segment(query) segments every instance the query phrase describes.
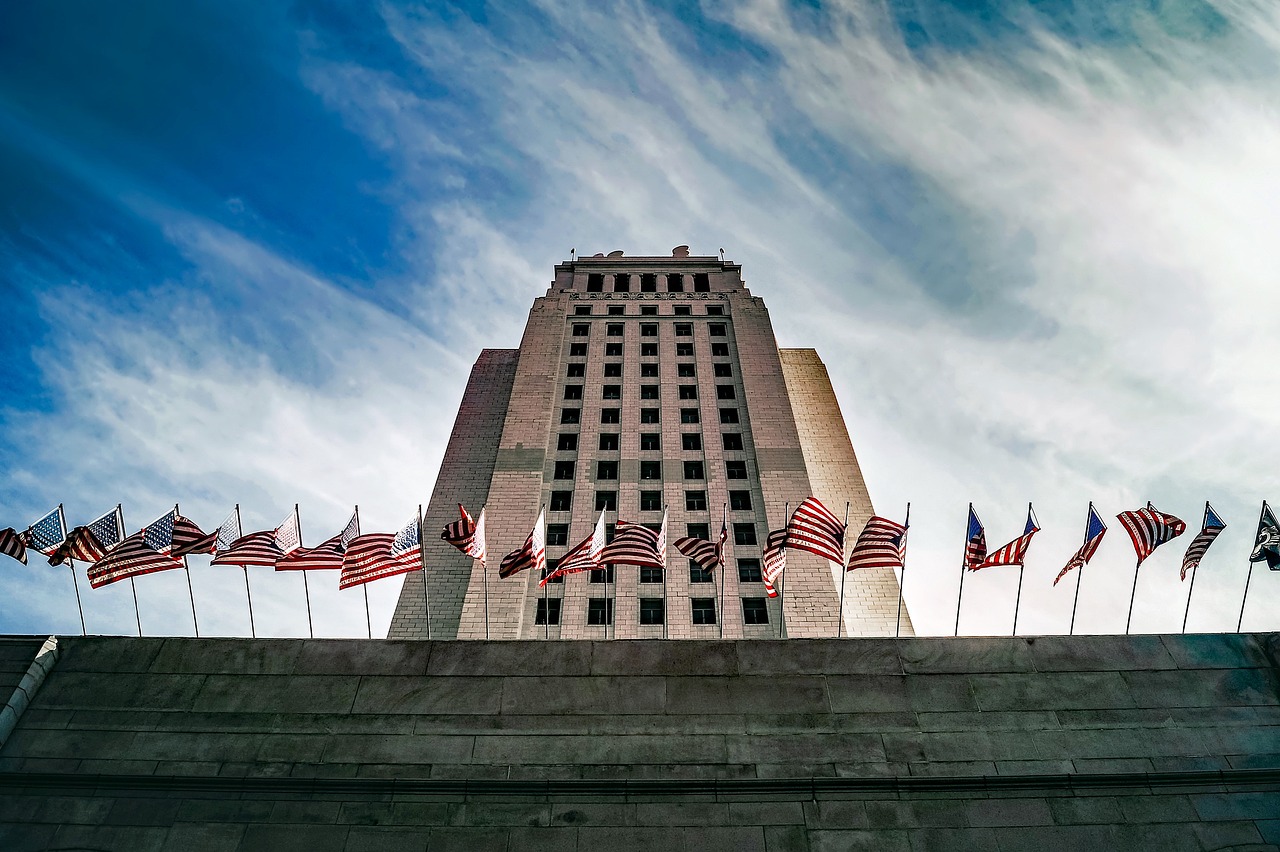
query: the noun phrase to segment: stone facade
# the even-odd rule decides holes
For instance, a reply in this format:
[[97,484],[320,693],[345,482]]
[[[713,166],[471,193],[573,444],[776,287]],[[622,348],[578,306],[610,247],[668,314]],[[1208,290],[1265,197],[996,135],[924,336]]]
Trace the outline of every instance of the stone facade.
[[[767,598],[757,572],[767,531],[784,525],[787,508],[814,493],[834,509],[849,500],[852,536],[871,513],[871,505],[825,369],[812,350],[778,350],[767,308],[743,286],[740,266],[710,257],[598,257],[557,265],[551,289],[533,304],[519,350],[485,350],[473,371],[424,522],[430,581],[425,595],[420,575],[408,575],[388,634],[392,638],[427,638],[427,604],[430,600],[432,638],[490,639],[835,637],[840,630],[838,571],[819,557],[791,552],[780,598]],[[717,535],[722,519],[731,530],[724,577],[701,577],[672,546],[663,575],[618,565],[611,575],[576,574],[542,589],[532,572],[499,581],[496,568],[503,554],[520,547],[542,507],[547,507],[548,558],[554,560],[589,534],[603,505],[607,518],[658,525],[666,506],[669,542],[687,534]],[[898,626],[898,579],[888,570],[852,574],[846,589],[846,624],[852,635],[893,635]],[[488,574],[436,538],[434,532],[455,518],[459,501],[474,514],[487,505]],[[642,624],[641,607],[661,607],[661,620]],[[695,623],[694,606],[714,608],[711,623]],[[913,635],[904,610],[900,632]]]

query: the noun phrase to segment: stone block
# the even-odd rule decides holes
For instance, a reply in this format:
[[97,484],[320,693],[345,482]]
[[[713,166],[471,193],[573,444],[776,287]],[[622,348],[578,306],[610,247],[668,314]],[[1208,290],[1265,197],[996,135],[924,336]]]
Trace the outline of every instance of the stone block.
[[572,716],[578,713],[660,714],[664,712],[666,680],[658,677],[510,677],[503,680],[502,713],[507,714],[521,714],[545,716]]
[[812,734],[732,737],[727,739],[729,761],[740,763],[776,764],[843,763],[873,762],[885,759],[885,749],[880,736],[873,734],[842,733],[838,734]]
[[508,829],[504,828],[433,828],[430,833],[428,845],[430,852],[507,852],[508,836]]
[[665,679],[666,689],[665,711],[669,714],[750,713],[800,713],[825,714],[830,710],[824,679],[819,677],[779,676],[765,679],[716,677],[671,677]]
[[1233,634],[1216,633],[1208,634],[1166,635],[1161,638],[1167,650],[1180,669],[1201,669],[1268,668],[1274,664],[1269,660],[1263,644],[1255,634]]
[[1271,669],[1247,669],[1225,670],[1131,671],[1123,674],[1137,706],[1159,708],[1244,706],[1253,705],[1274,705],[1280,690],[1275,673]]
[[603,765],[631,764],[717,764],[726,761],[725,738],[716,736],[632,736],[622,737],[550,736],[510,736],[478,738],[475,744],[474,762],[486,764],[554,764],[561,763]]
[[98,673],[107,672],[146,672],[166,641],[162,638],[107,637],[59,637],[59,658],[55,668],[57,673],[84,672]]
[[828,688],[831,712],[839,714],[866,712],[910,712],[913,708],[907,680],[904,676],[841,675],[825,677],[825,681]]
[[590,671],[592,675],[665,676],[675,677],[686,676],[711,677],[738,674],[738,656],[736,646],[742,644],[714,641],[692,641],[673,643],[668,640],[629,640],[629,641],[591,642],[592,655]]
[[389,640],[374,642],[355,640],[315,640],[303,640],[292,670],[294,674],[328,675],[401,676],[421,676],[426,674],[433,643],[420,641],[403,641]]
[[551,821],[549,804],[536,802],[518,803],[470,800],[454,808],[451,815],[451,825],[459,826],[549,826]]
[[38,692],[37,703],[41,708],[148,710],[165,710],[170,711],[191,709],[195,698],[204,685],[204,675],[153,674],[125,672],[106,674],[110,669],[100,672],[63,670],[60,662]]
[[344,852],[426,852],[430,832],[424,829],[383,827],[353,826],[348,832]]
[[1110,708],[1135,706],[1126,681],[1120,672],[1065,672],[1065,673],[976,675],[970,679],[978,707],[982,710],[1015,711]]
[[744,675],[762,675],[766,676],[803,674],[826,675],[855,674],[899,675],[903,673],[896,643],[892,640],[869,639],[845,640],[810,640],[800,643],[789,640],[765,641],[744,641],[735,643],[739,672]]
[[574,852],[578,849],[577,840],[578,829],[563,827],[547,828],[514,827],[509,830],[507,852]]
[[1036,670],[1041,672],[1078,671],[1094,672],[1107,671],[1172,669],[1177,665],[1161,636],[1154,635],[1128,635],[1124,636],[1043,636],[1028,641],[1028,647]]
[[266,674],[286,675],[291,673],[302,646],[302,640],[263,639],[167,638],[149,667],[149,671],[160,673],[261,675]]
[[188,852],[236,852],[242,840],[245,828],[241,825],[218,823],[179,823],[171,827],[166,838],[166,848]]
[[493,641],[489,642],[433,642],[427,673],[436,676],[582,676],[590,673],[592,649],[590,643],[562,641],[554,642]]
[[344,714],[350,711],[361,679],[351,676],[296,676],[264,675],[248,677],[239,677],[232,675],[208,675],[192,705],[199,711],[230,713],[327,713]]
[[913,847],[906,832],[897,831],[825,830],[812,830],[808,832],[809,849],[813,852],[912,852]]
[[241,852],[252,852],[269,849],[273,852],[343,852],[350,827],[341,825],[254,825],[246,827],[240,846]]
[[767,825],[764,828],[765,843],[767,852],[810,852],[809,836],[802,826],[789,826]]
[[1035,670],[1027,641],[1015,638],[991,637],[958,637],[943,641],[932,639],[906,639],[898,641],[898,651],[904,673],[910,674],[1030,672]]
[[674,827],[662,826],[602,827],[586,826],[577,829],[579,848],[584,850],[603,849],[693,849],[699,852],[765,852],[763,827]]
[[471,762],[474,738],[469,736],[366,735],[337,735],[330,738],[322,759],[327,763],[387,764],[391,766],[441,763],[465,764]]
[[968,824],[975,827],[1022,826],[1039,826],[1052,825],[1054,820],[1047,801],[1043,799],[1031,798],[1020,798],[1014,799],[996,798],[970,802],[968,806]]
[[499,713],[501,707],[503,679],[495,677],[378,677],[360,677],[358,691],[349,707],[352,713],[394,714],[481,715]]

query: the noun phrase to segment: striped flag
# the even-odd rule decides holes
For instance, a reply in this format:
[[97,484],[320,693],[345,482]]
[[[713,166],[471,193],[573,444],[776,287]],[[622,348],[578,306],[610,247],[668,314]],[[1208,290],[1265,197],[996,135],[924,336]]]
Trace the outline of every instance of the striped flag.
[[683,537],[675,540],[674,545],[679,552],[694,561],[706,571],[714,571],[721,567],[719,549],[713,542],[697,537]]
[[1023,534],[1006,545],[994,551],[972,570],[977,570],[981,568],[1009,565],[1023,566],[1026,554],[1033,536],[1040,530],[1033,510],[1029,504],[1026,523]]
[[124,528],[121,508],[118,504],[114,509],[88,524],[76,527],[68,534],[67,538],[49,557],[50,564],[57,566],[73,559],[89,563],[97,562],[104,558],[111,548],[124,539]]
[[10,557],[22,563],[27,565],[26,551],[27,549],[22,535],[18,533],[12,528],[0,529],[0,553]]
[[233,542],[226,550],[218,552],[211,564],[216,565],[267,566],[274,567],[280,559],[300,545],[300,538],[296,508],[275,530],[255,532],[242,536]]
[[1280,570],[1280,527],[1269,505],[1264,500],[1256,537],[1255,546],[1248,560],[1252,563],[1266,561],[1270,570]]
[[964,557],[964,567],[970,570],[977,570],[986,558],[987,550],[984,527],[970,503]]
[[1196,568],[1215,539],[1226,526],[1207,501],[1201,530],[1190,544],[1184,556],[1180,574],[1181,580],[1185,581],[1188,572]]
[[1088,563],[1096,551],[1106,532],[1107,528],[1090,503],[1085,534],[1085,541],[1056,577],[1053,584],[1056,586],[1071,570],[1081,568]]
[[173,548],[174,527],[178,512],[175,508],[142,529],[143,540],[146,545],[157,552],[168,555],[172,552]]
[[863,568],[873,568],[884,567],[902,569],[904,565],[907,531],[905,526],[878,516],[872,516],[865,525],[850,553],[846,571],[851,571]]
[[1159,546],[1182,534],[1187,526],[1183,521],[1174,516],[1160,512],[1149,503],[1146,508],[1121,513],[1116,516],[1128,533],[1133,544],[1139,565]]
[[27,546],[38,550],[47,556],[52,555],[59,545],[65,540],[67,529],[62,505],[60,503],[56,508],[32,524],[24,534],[24,541]]
[[664,568],[664,560],[658,551],[659,533],[640,524],[618,520],[615,527],[615,535],[613,541],[605,546],[599,558],[602,563]]
[[128,578],[182,567],[182,562],[171,555],[158,552],[145,542],[145,529],[130,535],[108,553],[106,557],[89,567],[88,578],[92,587],[97,588]]
[[592,533],[567,552],[559,561],[554,571],[540,580],[540,586],[544,586],[555,577],[590,570],[597,570],[601,568],[600,555],[607,543],[605,523],[601,512]]
[[461,519],[445,526],[440,538],[472,558],[485,563],[487,559],[485,530],[486,508],[483,506],[478,520],[474,520],[463,505],[458,503]]
[[508,554],[500,562],[499,577],[505,579],[521,571],[532,569],[540,576],[544,576],[546,572],[545,529],[545,511],[540,511],[534,527],[522,547]]
[[787,527],[769,532],[766,538],[766,545],[763,555],[763,577],[767,582],[766,589],[785,570],[786,560]]
[[666,567],[666,554],[668,542],[668,536],[667,511],[664,505],[663,516],[658,533],[657,541],[655,545],[657,552],[661,568],[665,571]]
[[351,541],[359,535],[358,514],[353,513],[348,523],[341,532],[313,548],[299,548],[280,559],[275,565],[276,571],[299,570],[342,570],[345,553]]
[[345,554],[339,584],[339,589],[345,589],[380,579],[422,569],[421,556],[420,519],[416,516],[396,534],[374,534],[362,535],[352,540]]
[[786,547],[813,553],[838,564],[844,564],[845,524],[833,514],[815,497],[809,497],[798,505],[789,522]]
[[181,515],[176,515],[172,530],[170,555],[179,559],[184,555],[193,552],[192,548],[199,543],[208,539],[208,535],[191,520]]

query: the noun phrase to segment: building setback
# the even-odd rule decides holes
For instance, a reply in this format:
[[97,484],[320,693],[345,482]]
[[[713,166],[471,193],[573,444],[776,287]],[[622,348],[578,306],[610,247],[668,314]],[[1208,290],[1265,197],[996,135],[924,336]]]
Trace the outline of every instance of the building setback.
[[[473,367],[424,521],[428,589],[419,573],[408,575],[389,630],[389,638],[530,639],[835,637],[839,628],[839,572],[818,556],[790,551],[782,598],[767,598],[759,573],[767,531],[784,526],[787,509],[813,494],[839,515],[847,504],[852,538],[873,511],[825,366],[812,349],[778,349],[767,309],[743,284],[740,265],[713,257],[691,257],[682,246],[669,257],[625,257],[619,252],[558,264],[549,292],[534,301],[519,349],[483,351]],[[724,577],[706,575],[670,545],[666,572],[619,565],[611,572],[573,574],[542,589],[532,571],[499,581],[496,566],[502,555],[520,546],[545,505],[549,561],[589,535],[601,510],[610,526],[619,518],[656,527],[667,509],[669,542],[687,534],[715,539],[724,519],[729,531]],[[894,635],[899,613],[899,582],[890,569],[870,569],[847,575],[844,612],[848,635]],[[431,534],[457,518],[458,502],[475,514],[487,505],[488,572]],[[912,623],[903,606],[900,633],[912,636]]]

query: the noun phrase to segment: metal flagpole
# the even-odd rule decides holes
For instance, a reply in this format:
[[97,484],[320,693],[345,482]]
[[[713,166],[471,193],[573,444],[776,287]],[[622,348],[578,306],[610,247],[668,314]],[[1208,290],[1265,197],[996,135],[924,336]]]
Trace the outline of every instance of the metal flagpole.
[[136,591],[136,584],[133,577],[130,577],[131,586],[135,608],[135,615],[137,623],[139,637],[143,636],[140,621],[140,613],[138,605],[138,601]]
[[[367,589],[367,583],[362,583],[362,588],[365,604],[366,614],[367,632],[368,638],[372,638],[370,613]],[[355,505],[354,512],[356,518],[357,530],[357,537],[360,533],[360,527],[358,505]]]
[[[487,578],[487,544],[486,542],[485,559],[481,561],[482,575],[484,594],[484,607],[485,629],[486,640],[489,640],[489,596]],[[481,516],[484,517],[487,509],[487,503],[482,506]]]
[[544,639],[549,640],[549,627],[550,623],[549,602],[549,586],[550,580],[544,567],[543,584],[542,582],[543,602],[544,626]]
[[1130,626],[1131,622],[1132,610],[1136,594],[1136,586],[1141,562],[1140,558],[1136,563],[1128,615],[1126,622],[1126,636],[1130,631]]
[[[252,604],[251,591],[247,570],[247,565],[242,565],[242,570],[244,575],[246,590],[246,594],[251,630],[251,637],[256,639],[256,628]],[[243,537],[243,525],[238,502],[235,506],[235,512],[237,524],[237,539]]]
[[[665,553],[664,556],[664,564],[662,567],[662,580],[663,610],[662,614],[663,636],[665,640],[668,636],[668,629],[669,613],[667,605],[667,586],[666,575],[668,566],[665,563]],[[668,507],[664,503],[663,510],[663,516],[666,517]]]
[[[780,638],[788,638],[785,633],[785,579],[780,573],[776,578],[781,581],[778,585],[779,597],[780,621],[779,629],[780,633]],[[784,505],[784,530],[789,526],[789,500]],[[785,559],[785,535],[784,533],[783,554]]]
[[[899,585],[899,598],[898,603],[897,618],[895,626],[895,638],[900,637],[900,627],[903,602],[906,564],[905,555],[905,547],[904,545],[901,575]],[[906,504],[906,513],[904,521],[904,530],[909,530],[910,502]],[[908,533],[904,531],[904,537]]]
[[845,589],[847,576],[846,563],[846,556],[845,552],[846,548],[848,523],[848,517],[850,508],[850,504],[847,500],[846,505],[846,511],[844,523],[844,532],[842,536],[842,550],[840,567],[842,580],[841,585],[840,605],[838,623],[838,638],[842,635],[844,623],[844,611]]
[[[966,556],[962,553],[962,570],[956,612],[956,619],[954,632],[953,636],[958,636],[958,629],[962,604],[964,582],[967,568],[967,561]],[[969,539],[968,534],[968,528],[969,518],[973,515],[972,502],[969,502],[969,513],[966,519],[965,552],[967,555],[967,548]]]
[[74,560],[68,557],[68,564],[72,575],[80,618],[82,626],[82,634],[87,636],[87,632],[80,595],[78,589],[78,579],[76,574]]
[[[724,544],[728,542],[726,533],[726,541],[719,546],[719,558],[717,566],[718,571],[716,579],[719,595],[719,611],[718,615],[720,640],[724,638],[724,624],[725,620],[724,603],[725,568],[724,551]],[[722,505],[722,529],[727,531],[727,502]]]
[[[1018,618],[1020,603],[1020,594],[1022,585],[1025,566],[1024,564],[1019,564],[1019,580],[1015,602],[1015,614],[1013,624],[1012,636],[1016,636],[1016,627]],[[1028,508],[1028,513],[1030,518],[1032,505],[1029,501]]]
[[[308,581],[307,570],[303,569],[302,573],[304,582],[304,593],[306,601],[308,620],[309,634],[310,638],[314,638],[314,633],[310,600],[309,595],[309,585]],[[302,548],[302,535],[300,521],[299,505],[295,502],[295,523],[298,533],[298,547]]]
[[[1086,566],[1082,563],[1077,569],[1077,580],[1073,602],[1073,607],[1071,621],[1069,631],[1069,635],[1073,635],[1074,631],[1074,622],[1075,618],[1082,572]],[[1089,513],[1086,519],[1086,527],[1082,546],[1088,542],[1090,522],[1093,516],[1093,504],[1090,500],[1089,507]]]
[[[1249,572],[1247,578],[1239,617],[1237,627],[1237,633],[1241,632],[1243,617],[1247,601],[1247,597],[1251,581],[1252,570],[1255,563],[1251,560],[1249,566]],[[1258,528],[1262,527],[1268,505],[1266,500],[1264,500],[1260,512]]]
[[[183,553],[183,565],[189,591],[189,595],[196,639],[199,638],[198,620],[194,600],[194,596],[187,555]],[[175,503],[174,513],[176,519],[180,514],[179,505]]]
[[[1198,561],[1192,569],[1192,580],[1189,589],[1186,604],[1184,611],[1184,618],[1181,632],[1185,634],[1191,599],[1194,589],[1195,579],[1198,572]],[[1207,522],[1208,515],[1210,508],[1208,501],[1206,501],[1206,505],[1204,519],[1202,522],[1202,530]]]
[[417,525],[422,566],[422,577],[424,589],[424,604],[426,611],[426,617],[428,636],[429,641],[432,637],[429,596],[429,589],[427,584],[426,567],[426,560],[425,549],[423,548],[422,525],[422,507],[420,503],[418,507]]

